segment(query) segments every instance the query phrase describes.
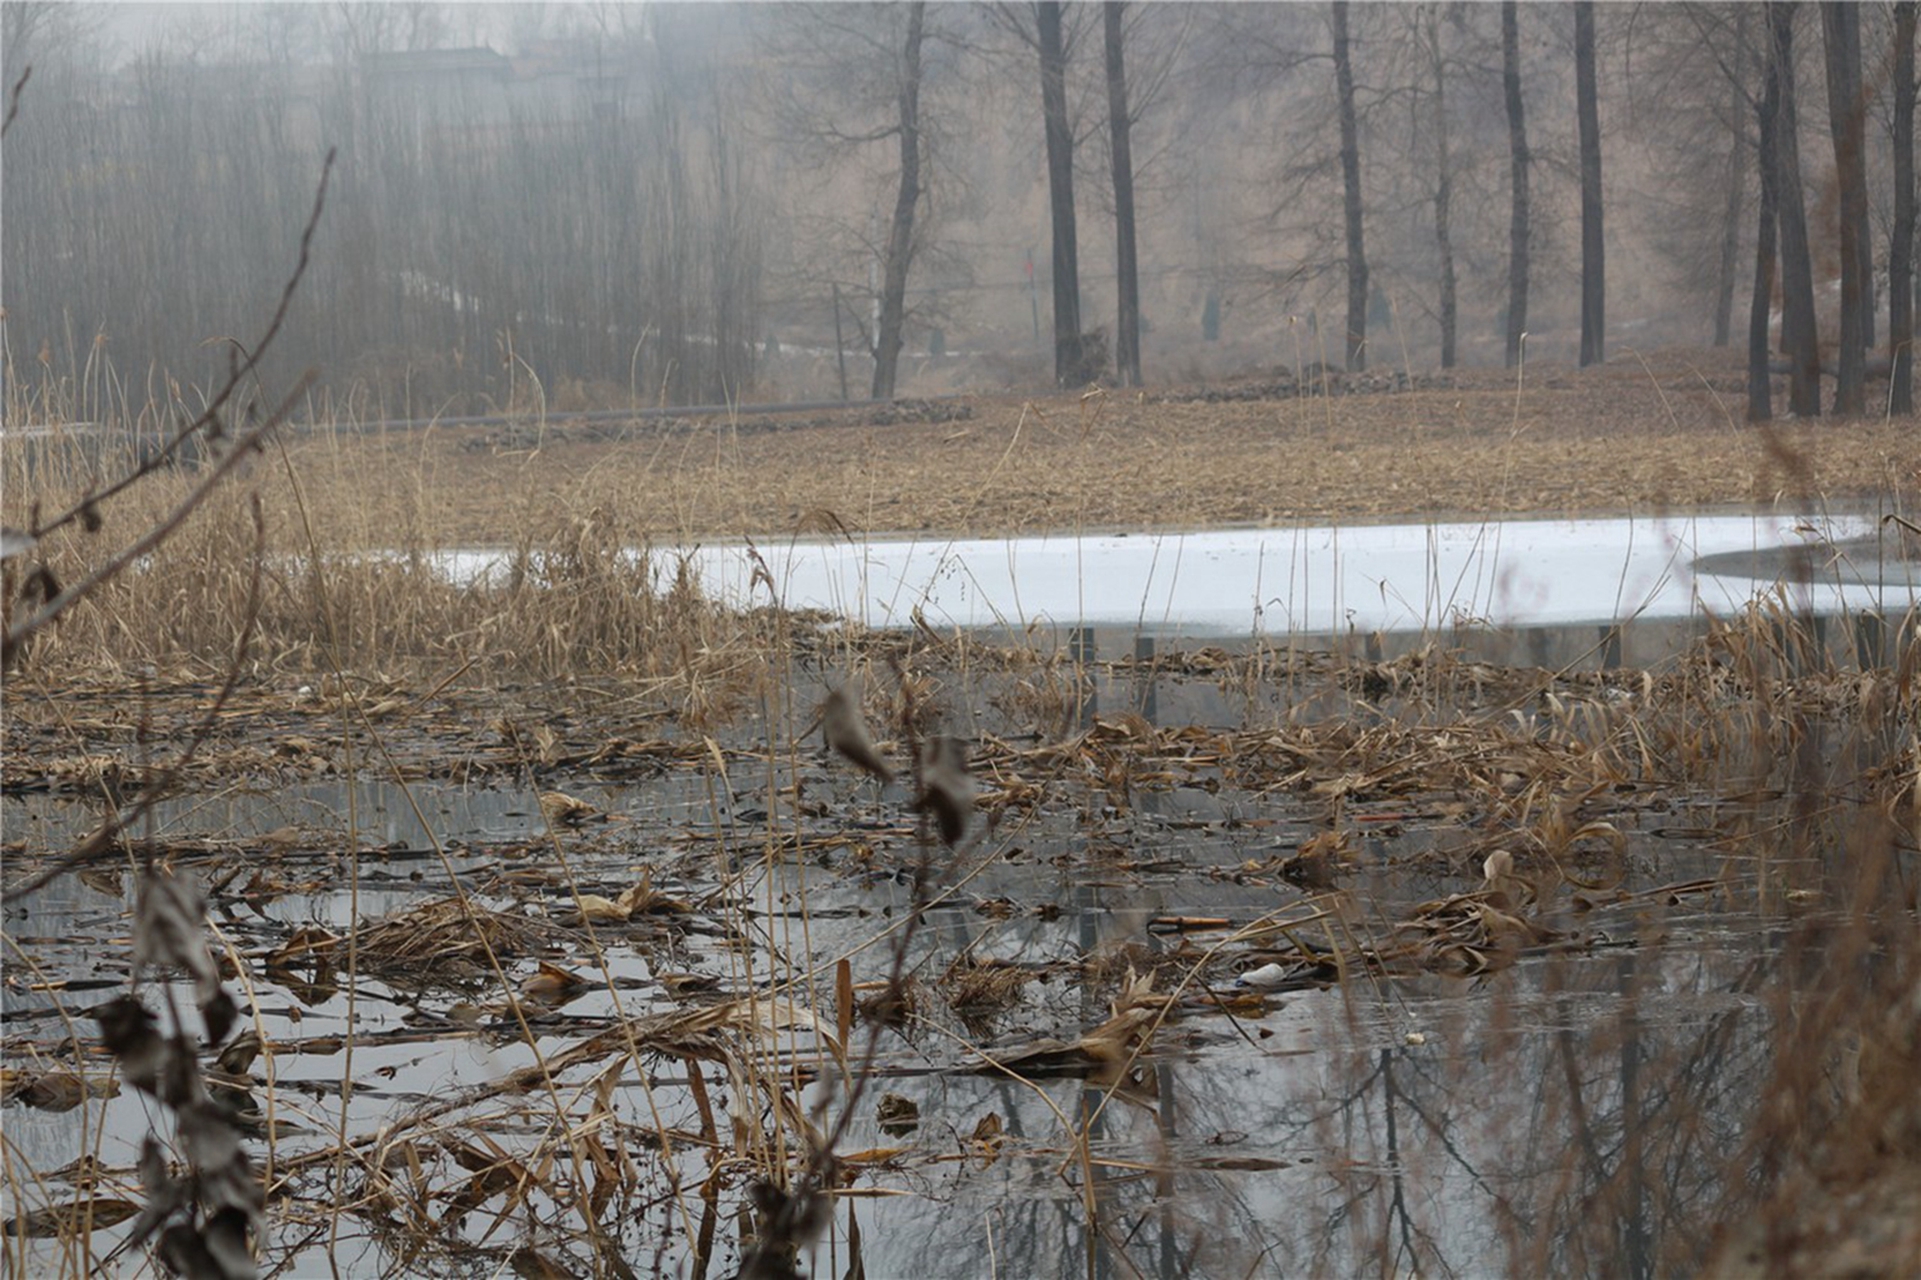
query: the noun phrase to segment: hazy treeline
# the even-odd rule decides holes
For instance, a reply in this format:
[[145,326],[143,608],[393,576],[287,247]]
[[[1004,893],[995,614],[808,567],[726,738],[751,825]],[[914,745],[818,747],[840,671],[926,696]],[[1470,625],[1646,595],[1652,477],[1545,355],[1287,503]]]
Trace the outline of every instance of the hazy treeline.
[[[226,364],[225,339],[250,340],[279,297],[328,147],[339,152],[313,265],[268,380],[318,365],[327,398],[384,416],[837,394],[842,362],[853,394],[868,390],[877,346],[897,350],[901,390],[1046,383],[1052,342],[1054,227],[1076,226],[1081,327],[1116,331],[1115,110],[1128,118],[1144,372],[1151,381],[1340,357],[1350,268],[1333,37],[1337,11],[1347,40],[1365,276],[1366,351],[1375,366],[1500,362],[1513,282],[1511,107],[1503,87],[1502,5],[1127,5],[1108,32],[1102,6],[1063,5],[1064,109],[1074,191],[1070,224],[1051,203],[1035,25],[1039,5],[185,6],[170,24],[131,33],[108,7],[9,2],[5,7],[7,85],[34,66],[4,152],[4,282],[9,393],[84,415],[190,392]],[[1740,3],[1595,10],[1608,269],[1606,322],[1619,344],[1723,341],[1755,268],[1757,115],[1770,46],[1763,11]],[[1528,348],[1535,359],[1575,356],[1582,269],[1572,13],[1558,4],[1516,9],[1514,65],[1526,116]],[[1796,5],[1802,186],[1819,283],[1834,278],[1838,219],[1818,5]],[[1861,5],[1870,239],[1883,280],[1893,223],[1891,6]],[[1115,99],[1107,66],[1124,41],[1127,93]]]
[[647,401],[720,401],[750,383],[760,321],[762,209],[746,187],[738,127],[702,31],[682,32],[673,14],[640,32],[609,32],[601,53],[621,70],[594,86],[600,110],[581,113],[570,100],[501,103],[488,77],[395,67],[381,52],[311,69],[216,60],[160,49],[110,73],[53,60],[36,68],[5,154],[5,274],[11,378],[30,380],[43,359],[57,375],[76,371],[88,413],[100,402],[105,353],[135,406],[168,390],[159,370],[198,385],[226,366],[225,337],[250,341],[273,309],[292,265],[328,147],[338,154],[313,256],[268,380],[317,364],[329,396],[389,415],[426,416],[445,409],[532,408],[572,381],[604,380]]

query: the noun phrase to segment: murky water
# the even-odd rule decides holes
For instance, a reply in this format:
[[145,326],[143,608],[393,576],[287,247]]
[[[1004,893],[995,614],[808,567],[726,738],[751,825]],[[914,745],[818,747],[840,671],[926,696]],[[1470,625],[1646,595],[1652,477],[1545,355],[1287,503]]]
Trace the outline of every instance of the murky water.
[[[568,1054],[597,1033],[751,994],[831,1017],[837,960],[868,990],[900,968],[931,1003],[872,1040],[871,1079],[838,1150],[858,1154],[809,1274],[842,1276],[857,1253],[870,1276],[1656,1272],[1700,1257],[1698,1207],[1717,1197],[1771,1068],[1783,941],[1822,905],[1785,913],[1774,881],[1800,874],[1778,860],[1760,872],[1731,859],[1730,835],[1799,822],[1788,790],[1737,803],[1685,793],[1591,808],[1620,841],[1606,894],[1557,895],[1527,913],[1546,943],[1457,977],[1382,961],[1433,904],[1475,887],[1490,797],[1388,794],[1236,783],[1224,768],[1103,777],[1098,752],[1039,766],[1056,784],[932,869],[936,896],[914,928],[914,827],[904,787],[854,786],[812,746],[766,753],[805,726],[749,720],[721,733],[712,757],[653,770],[641,782],[564,770],[509,786],[330,778],[270,787],[245,780],[159,804],[136,835],[211,888],[218,948],[246,963],[248,1019],[273,1050],[253,1067],[255,1158],[293,1170],[342,1139],[405,1132],[467,1093],[457,1141],[533,1158],[541,1112],[495,1094],[513,1074]],[[1714,517],[934,542],[806,543],[693,552],[702,585],[731,600],[829,610],[876,627],[967,628],[1035,655],[1003,672],[943,673],[948,733],[1040,752],[1102,723],[1225,729],[1415,717],[1380,664],[1440,646],[1463,659],[1556,672],[1662,667],[1718,615],[1765,596],[1813,637],[1793,661],[1863,667],[1884,659],[1917,601],[1916,574],[1871,521]],[[512,1203],[388,1236],[354,1215],[303,1244],[292,1214],[267,1250],[297,1275],[343,1268],[427,1275],[538,1274],[526,1250],[567,1271],[725,1275],[746,1246],[737,1193],[759,1156],[742,1147],[721,1196],[688,1195],[665,1172],[699,1183],[720,1166],[701,1143],[721,1108],[760,1097],[693,1056],[642,1051],[645,1066],[597,1078],[613,1123],[683,1144],[620,1193],[600,1263],[580,1251],[561,1200],[537,1192],[524,1212],[548,1226],[504,1228]],[[88,1009],[128,989],[133,875],[125,868],[69,877],[7,904],[6,1065],[24,1073],[67,1060]],[[444,904],[456,893],[531,930],[500,974],[426,955],[399,967],[287,953],[290,943]],[[169,1120],[131,1087],[63,1110],[8,1105],[9,1158],[44,1175],[89,1156],[130,1172],[143,1137]],[[1117,1081],[993,1065],[1102,1026],[1122,973],[1187,973],[1151,1049]],[[71,847],[101,818],[99,802],[68,792],[0,798],[7,840],[34,854]],[[787,1026],[764,1045],[802,1106],[838,1114],[836,1058],[820,1035]],[[680,902],[678,913],[561,930],[579,891],[613,898],[641,883]],[[1256,667],[1214,680],[1185,675],[1179,641],[1278,643]],[[1308,890],[1273,869],[1337,830],[1345,834],[1338,887]],[[1014,996],[973,1009],[945,1003],[961,964],[1018,975]],[[585,979],[552,1009],[507,999],[550,961]],[[597,810],[591,825],[550,832],[539,793],[555,787]],[[1455,714],[1527,717],[1533,704],[1479,698],[1475,675],[1449,693]],[[1295,957],[1282,989],[1219,1007],[1271,955]],[[1270,955],[1238,933],[1272,919],[1295,923]],[[409,1159],[445,1171],[447,1152],[409,1139]],[[812,706],[822,686],[811,678],[777,705]],[[448,562],[463,577],[492,571],[477,553]],[[1323,974],[1298,970],[1302,954],[1342,957]],[[916,1121],[882,1125],[881,1101]]]
[[[1625,839],[1618,899],[1580,908],[1564,895],[1538,918],[1562,940],[1476,977],[1356,972],[1345,983],[1303,982],[1227,1013],[1202,1001],[1231,971],[1191,987],[1120,1091],[1075,1076],[1016,1079],[987,1061],[1103,1022],[1108,991],[1084,975],[1227,947],[1229,931],[1273,915],[1313,917],[1330,955],[1352,936],[1385,938],[1421,904],[1474,887],[1478,867],[1447,856],[1470,831],[1439,797],[1356,799],[1338,814],[1354,841],[1338,890],[1314,893],[1277,879],[1271,866],[1330,828],[1330,808],[1308,793],[1223,786],[1206,770],[1179,782],[1078,791],[1003,820],[937,868],[938,897],[900,963],[930,987],[964,957],[1023,969],[1029,982],[1009,1005],[965,1015],[936,1009],[875,1041],[875,1075],[840,1149],[899,1149],[856,1173],[808,1265],[819,1277],[844,1275],[857,1242],[868,1275],[1215,1275],[1605,1269],[1645,1273],[1700,1246],[1682,1206],[1712,1199],[1770,1065],[1772,1009],[1763,995],[1792,922],[1727,867],[1715,814],[1678,803],[1608,812]],[[853,785],[811,746],[772,759],[671,771],[636,785],[554,778],[608,817],[551,843],[534,789],[335,781],[179,798],[157,808],[144,835],[214,885],[219,943],[250,962],[250,1015],[275,1050],[253,1073],[273,1085],[254,1148],[278,1167],[500,1081],[627,1019],[686,1010],[691,981],[708,1001],[794,982],[782,999],[830,1010],[834,960],[849,957],[855,983],[882,982],[895,962],[887,936],[912,914],[912,823],[903,789]],[[535,922],[566,914],[573,888],[613,897],[645,875],[657,890],[726,909],[603,927],[600,960],[577,949],[549,956],[588,979],[579,996],[532,1018],[529,1043],[492,977],[478,971],[265,964],[296,930],[385,918],[461,888],[483,906]],[[88,1007],[127,989],[129,877],[89,875],[7,903],[7,938],[34,966],[10,965],[3,1010],[9,1066],[59,1060]],[[1075,689],[1058,732],[1127,714],[1164,726],[1260,726],[1308,711],[1393,717],[1327,687],[1203,680],[1118,667]],[[613,1236],[634,1272],[726,1275],[741,1246],[733,1212],[646,1175],[623,1204]],[[21,1166],[52,1172],[88,1153],[125,1170],[160,1115],[126,1087],[112,1097],[58,1113],[10,1105],[6,1141]],[[444,1223],[433,1251],[409,1261],[355,1217],[331,1249],[343,1268],[417,1274],[493,1274],[521,1227],[500,1227],[493,1209]],[[606,1097],[625,1122],[696,1135],[704,1123],[686,1060],[669,1054],[611,1081]],[[955,731],[1044,743],[1011,675],[954,688]],[[99,811],[72,796],[7,795],[7,838],[58,850],[86,832]],[[789,1032],[779,1042],[805,1104],[823,1100],[837,1070],[814,1036]],[[1603,664],[1593,626],[1512,639],[1521,650]],[[291,1250],[290,1274],[325,1272],[328,1246],[283,1223],[272,1249]],[[489,1140],[518,1151],[540,1135],[504,1098]],[[915,1105],[914,1127],[884,1129],[875,1114],[882,1093]],[[530,1244],[585,1268],[585,1256],[535,1230]],[[726,735],[736,749],[780,736],[747,723]],[[1664,897],[1647,889],[1719,881],[1723,888]],[[532,974],[535,953],[508,961],[510,984]],[[705,1229],[716,1243],[704,1261],[689,1246]]]

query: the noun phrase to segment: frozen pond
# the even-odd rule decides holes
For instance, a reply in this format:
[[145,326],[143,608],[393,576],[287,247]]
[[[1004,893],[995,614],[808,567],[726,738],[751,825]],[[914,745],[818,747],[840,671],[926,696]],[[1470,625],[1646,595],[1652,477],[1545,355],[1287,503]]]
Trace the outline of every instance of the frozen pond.
[[[1899,616],[1916,602],[1915,562],[1895,560],[1897,531],[1882,532],[1876,517],[1774,514],[1386,525],[1146,534],[1053,535],[993,540],[928,538],[812,541],[696,547],[688,554],[701,583],[720,598],[736,604],[767,604],[771,574],[774,598],[788,607],[825,610],[877,627],[908,626],[917,610],[934,627],[1022,629],[1033,625],[1123,627],[1139,633],[1204,637],[1428,631],[1472,622],[1506,627],[1685,619],[1705,610],[1724,615],[1781,586],[1793,607],[1825,615],[1873,610]],[[477,551],[457,555],[452,571],[462,577],[488,573],[498,560]]]

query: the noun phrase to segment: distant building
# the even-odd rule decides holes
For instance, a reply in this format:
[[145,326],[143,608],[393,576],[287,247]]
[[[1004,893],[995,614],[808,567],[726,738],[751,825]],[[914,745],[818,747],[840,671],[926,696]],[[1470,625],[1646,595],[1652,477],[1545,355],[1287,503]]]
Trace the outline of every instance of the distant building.
[[443,136],[463,137],[481,147],[504,139],[510,127],[522,135],[545,126],[563,127],[589,120],[611,122],[630,117],[644,88],[643,62],[631,52],[590,41],[545,41],[531,47],[524,55],[511,57],[485,47],[374,54],[361,59],[357,69],[366,93],[382,112],[424,128],[430,125]]

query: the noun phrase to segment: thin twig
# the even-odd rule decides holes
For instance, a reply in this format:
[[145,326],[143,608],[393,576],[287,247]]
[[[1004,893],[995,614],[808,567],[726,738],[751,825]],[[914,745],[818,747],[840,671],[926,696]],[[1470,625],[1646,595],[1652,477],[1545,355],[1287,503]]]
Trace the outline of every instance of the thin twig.
[[32,66],[28,65],[23,69],[22,73],[12,88],[9,101],[9,107],[3,122],[0,122],[0,138],[4,138],[5,134],[12,126],[18,114],[21,94],[32,73]]

